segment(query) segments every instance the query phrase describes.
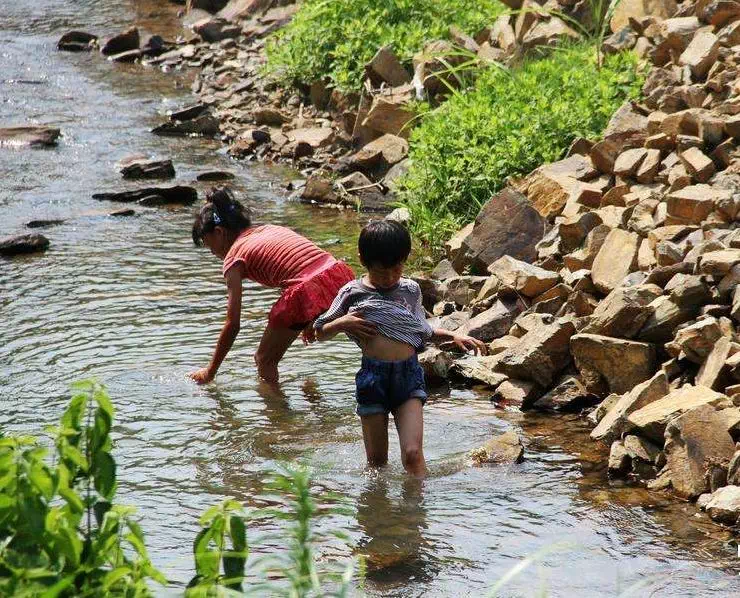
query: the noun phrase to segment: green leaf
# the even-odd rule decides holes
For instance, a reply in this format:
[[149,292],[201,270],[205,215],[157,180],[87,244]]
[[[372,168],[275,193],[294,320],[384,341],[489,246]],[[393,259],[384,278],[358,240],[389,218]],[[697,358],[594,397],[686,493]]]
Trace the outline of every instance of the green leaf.
[[41,594],[40,593],[40,598],[56,598],[59,596],[68,588],[74,583],[75,579],[75,575],[67,575],[61,579]]
[[37,462],[32,464],[28,476],[30,481],[43,496],[46,500],[50,500],[54,494],[55,486],[54,481],[49,470],[43,462]]
[[108,572],[103,579],[103,590],[107,591],[111,589],[114,585],[128,576],[132,575],[132,569],[128,567],[122,566],[124,567],[118,567]]
[[93,467],[94,482],[95,488],[103,497],[109,500],[112,499],[115,493],[116,481],[116,463],[110,454],[106,452],[98,452],[95,456]]
[[59,488],[59,493],[69,506],[72,512],[77,513],[83,513],[85,509],[84,505],[81,499],[77,493],[73,489],[62,487]]

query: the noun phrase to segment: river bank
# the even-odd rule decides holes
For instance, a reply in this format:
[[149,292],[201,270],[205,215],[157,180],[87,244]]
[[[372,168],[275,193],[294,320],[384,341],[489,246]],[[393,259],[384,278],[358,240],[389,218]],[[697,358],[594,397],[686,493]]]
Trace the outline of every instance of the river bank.
[[[145,528],[154,539],[153,557],[177,581],[190,577],[190,540],[196,528],[192,519],[215,499],[232,494],[246,502],[258,491],[263,473],[277,458],[297,458],[310,452],[326,469],[321,482],[358,502],[363,512],[346,524],[351,536],[375,558],[368,591],[378,595],[449,594],[483,590],[525,555],[563,538],[564,530],[586,549],[577,566],[571,555],[554,555],[546,567],[553,590],[584,596],[618,587],[618,579],[655,579],[677,595],[707,595],[733,591],[734,539],[670,498],[606,483],[604,450],[587,440],[585,422],[572,415],[549,416],[503,410],[489,403],[490,389],[468,390],[461,386],[435,389],[426,417],[431,476],[420,495],[402,494],[402,474],[394,469],[371,480],[362,475],[362,448],[351,406],[352,377],[357,361],[350,345],[296,349],[288,355],[284,397],[263,396],[244,368],[273,294],[250,286],[251,309],[234,360],[212,391],[193,389],[183,379],[187,370],[204,357],[221,322],[222,291],[216,267],[189,246],[190,209],[175,206],[166,210],[141,209],[141,218],[119,223],[93,218],[49,229],[53,242],[47,255],[2,263],[7,315],[2,337],[10,340],[1,357],[11,368],[2,372],[11,407],[4,415],[4,430],[32,428],[67,396],[63,385],[84,371],[107,381],[122,418],[116,433],[122,464],[122,492],[128,501],[140,507]],[[296,206],[271,190],[283,177],[254,165],[243,168],[218,153],[219,144],[205,140],[150,137],[147,131],[163,119],[159,112],[188,104],[188,83],[161,107],[161,97],[172,93],[172,75],[138,71],[139,67],[104,63],[96,56],[80,59],[67,56],[52,65],[67,64],[68,84],[51,79],[50,88],[64,90],[47,124],[68,124],[57,150],[19,153],[4,164],[8,172],[17,172],[17,158],[33,159],[35,169],[12,177],[14,196],[3,196],[4,213],[17,231],[29,217],[64,217],[82,205],[92,190],[113,191],[122,187],[114,163],[121,157],[147,149],[173,158],[181,181],[193,179],[203,168],[235,171],[234,183],[257,203],[263,217],[294,226],[320,241],[343,237],[336,253],[351,256],[357,224],[353,215]],[[528,459],[519,467],[469,469],[466,451],[512,426],[523,431]],[[101,90],[100,115],[81,128],[76,123],[82,116],[64,98],[82,86]],[[39,53],[27,57],[28,66],[39,69],[37,56],[49,56],[64,28],[86,25],[78,14],[76,23],[56,23],[49,34],[35,32]],[[100,33],[111,34],[136,22],[136,14],[99,17]],[[85,174],[73,189],[67,171]],[[524,596],[531,584],[525,579],[513,588]],[[46,283],[39,289],[29,265]],[[316,363],[332,365],[317,377]],[[85,171],[85,164],[100,164],[100,169]],[[90,157],[90,148],[99,149],[101,158]],[[45,304],[43,313],[34,308],[34,301]],[[171,405],[173,414],[162,412],[161,405]],[[116,119],[105,120],[114,108]]]

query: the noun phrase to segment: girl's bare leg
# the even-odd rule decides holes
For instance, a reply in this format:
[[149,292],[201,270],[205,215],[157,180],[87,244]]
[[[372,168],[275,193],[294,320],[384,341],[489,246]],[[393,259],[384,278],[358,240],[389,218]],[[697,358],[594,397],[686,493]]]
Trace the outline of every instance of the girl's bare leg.
[[395,424],[398,432],[403,466],[408,473],[414,476],[421,477],[427,473],[423,451],[423,405],[419,399],[413,398],[405,402],[395,410],[394,415]]
[[387,464],[388,458],[388,415],[384,413],[362,416],[361,417],[363,435],[368,465],[372,467],[379,467]]
[[276,328],[268,324],[265,330],[254,358],[258,369],[258,374],[260,378],[269,383],[275,384],[279,381],[278,365],[287,350],[301,332],[287,328]]

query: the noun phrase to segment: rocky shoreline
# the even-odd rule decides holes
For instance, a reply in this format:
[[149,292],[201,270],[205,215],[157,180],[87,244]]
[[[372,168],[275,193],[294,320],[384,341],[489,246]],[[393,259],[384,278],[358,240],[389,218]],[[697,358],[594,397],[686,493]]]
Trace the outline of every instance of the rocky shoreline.
[[[442,327],[476,336],[490,345],[488,357],[464,356],[433,347],[420,356],[431,382],[455,378],[486,388],[497,403],[518,408],[581,413],[593,423],[592,439],[609,447],[609,473],[694,501],[719,523],[735,526],[740,515],[740,423],[740,235],[737,224],[740,207],[740,44],[740,4],[723,0],[662,4],[647,15],[642,7],[624,1],[611,23],[615,31],[603,44],[604,53],[633,49],[650,66],[641,103],[627,102],[614,114],[601,140],[577,139],[563,160],[542,166],[494,195],[477,217],[446,244],[447,257],[429,277],[420,277],[426,308]],[[290,163],[308,178],[292,195],[306,202],[387,213],[393,201],[393,183],[408,167],[408,135],[414,114],[408,107],[420,95],[437,104],[446,97],[436,57],[455,45],[486,59],[515,64],[528,49],[577,35],[564,21],[533,2],[512,0],[515,15],[502,17],[474,38],[453,30],[451,41],[432,40],[414,60],[414,74],[407,71],[389,48],[381,48],[366,68],[367,83],[361,95],[341,94],[320,81],[301,89],[284,89],[263,76],[265,38],[289,21],[297,7],[256,0],[233,0],[228,3],[189,1],[186,16],[194,35],[170,43],[152,36],[143,41],[133,29],[102,45],[111,60],[135,60],[164,69],[189,67],[199,69],[193,88],[200,102],[172,115],[155,134],[221,136],[234,158]],[[506,436],[499,451],[492,445],[474,453],[476,462],[522,459],[516,440]],[[182,192],[158,187],[111,199],[153,203]],[[124,166],[131,177],[168,176],[168,165],[140,163]],[[84,52],[99,44],[95,36],[79,34],[60,41],[60,48]],[[583,23],[585,3],[559,2],[558,6]],[[48,247],[41,238],[20,240],[21,247]]]

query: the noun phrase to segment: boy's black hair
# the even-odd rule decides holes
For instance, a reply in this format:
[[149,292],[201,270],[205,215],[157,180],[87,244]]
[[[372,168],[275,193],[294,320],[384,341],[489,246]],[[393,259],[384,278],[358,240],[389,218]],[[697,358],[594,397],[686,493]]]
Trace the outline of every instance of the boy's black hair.
[[212,188],[206,195],[206,203],[199,211],[195,218],[192,229],[192,237],[195,244],[200,247],[203,243],[203,235],[213,231],[218,225],[227,229],[239,232],[251,226],[251,217],[248,209],[243,206],[234,196],[230,188],[224,187],[222,188]]
[[392,267],[406,261],[411,251],[411,237],[406,227],[394,220],[376,220],[369,223],[362,229],[358,241],[358,247],[361,261],[367,267],[377,266]]

